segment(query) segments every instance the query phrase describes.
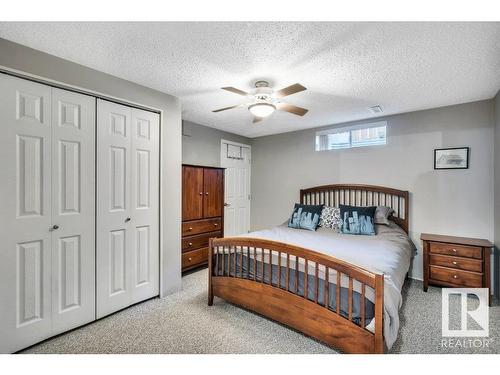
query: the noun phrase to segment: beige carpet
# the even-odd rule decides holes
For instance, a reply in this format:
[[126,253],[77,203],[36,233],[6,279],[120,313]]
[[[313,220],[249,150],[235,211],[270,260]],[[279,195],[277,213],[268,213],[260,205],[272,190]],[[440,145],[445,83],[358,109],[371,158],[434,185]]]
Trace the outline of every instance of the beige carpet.
[[[208,272],[204,269],[187,275],[183,279],[183,291],[162,299],[152,299],[75,330],[46,341],[27,349],[22,353],[265,353],[336,353],[332,349],[297,332],[216,298],[212,307],[207,306],[206,289]],[[400,315],[402,324],[397,341],[390,353],[500,353],[500,307],[496,306],[490,309],[490,339],[488,348],[457,348],[451,349],[441,347],[441,289],[430,287],[427,293],[423,293],[421,281],[407,280],[403,291],[405,300]]]

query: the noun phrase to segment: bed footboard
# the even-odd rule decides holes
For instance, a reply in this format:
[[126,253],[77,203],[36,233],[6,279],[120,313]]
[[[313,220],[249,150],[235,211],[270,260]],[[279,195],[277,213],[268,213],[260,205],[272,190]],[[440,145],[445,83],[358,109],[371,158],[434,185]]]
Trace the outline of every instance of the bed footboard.
[[[283,243],[260,239],[231,237],[233,238],[210,239],[209,254],[208,304],[212,306],[214,296],[243,307],[286,325],[346,353],[384,353],[383,329],[384,277],[338,259],[314,251]],[[373,303],[373,309],[374,329],[368,330],[367,303]]]

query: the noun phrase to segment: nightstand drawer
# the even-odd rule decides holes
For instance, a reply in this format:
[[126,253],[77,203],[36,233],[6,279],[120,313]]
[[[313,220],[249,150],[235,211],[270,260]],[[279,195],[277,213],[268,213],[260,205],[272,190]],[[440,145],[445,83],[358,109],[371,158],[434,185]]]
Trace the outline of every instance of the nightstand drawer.
[[453,284],[458,286],[477,287],[482,287],[483,274],[474,272],[459,270],[450,269],[437,266],[430,266],[430,279],[434,280],[448,283]]
[[482,271],[482,266],[483,262],[481,260],[459,257],[437,254],[430,254],[430,265],[433,265],[445,267],[466,270],[481,273]]
[[430,253],[456,256],[465,257],[469,258],[482,259],[482,248],[478,247],[452,244],[440,243],[436,243],[430,242]]

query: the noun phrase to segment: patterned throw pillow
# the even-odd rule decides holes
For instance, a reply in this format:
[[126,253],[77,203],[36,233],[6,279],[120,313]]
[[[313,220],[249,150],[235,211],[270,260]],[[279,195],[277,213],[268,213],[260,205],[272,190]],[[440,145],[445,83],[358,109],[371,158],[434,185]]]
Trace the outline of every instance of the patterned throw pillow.
[[293,228],[304,229],[314,231],[316,230],[319,223],[320,218],[323,207],[323,205],[304,205],[296,203],[292,215],[289,220],[288,227]]
[[375,228],[374,217],[376,208],[375,206],[367,207],[361,207],[341,205],[340,204],[341,218],[343,222],[342,227],[342,233],[346,234],[369,235],[375,235]]
[[325,206],[322,211],[319,226],[322,227],[332,229],[338,232],[340,232],[342,226],[342,222],[340,214],[340,208],[335,207]]

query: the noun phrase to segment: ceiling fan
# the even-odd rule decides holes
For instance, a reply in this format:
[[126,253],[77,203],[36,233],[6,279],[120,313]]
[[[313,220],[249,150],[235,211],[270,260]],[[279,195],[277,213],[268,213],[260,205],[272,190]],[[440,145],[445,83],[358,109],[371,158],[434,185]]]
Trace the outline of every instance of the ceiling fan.
[[239,95],[245,96],[249,98],[251,102],[213,110],[212,112],[219,112],[239,107],[247,106],[248,110],[254,115],[253,123],[259,122],[270,115],[276,110],[282,110],[299,116],[303,116],[309,111],[306,109],[281,102],[281,98],[306,90],[305,87],[298,83],[284,88],[280,90],[274,91],[269,85],[267,81],[260,80],[255,83],[255,88],[249,93],[233,87],[222,87],[223,90],[229,91]]

